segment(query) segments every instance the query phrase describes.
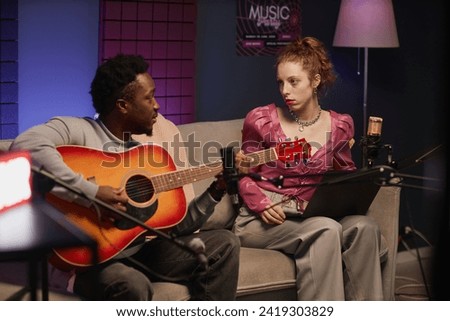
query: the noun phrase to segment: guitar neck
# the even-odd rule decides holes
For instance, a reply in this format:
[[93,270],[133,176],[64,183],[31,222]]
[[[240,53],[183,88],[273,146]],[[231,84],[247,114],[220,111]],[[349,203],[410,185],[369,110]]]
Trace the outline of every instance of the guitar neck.
[[276,149],[272,147],[273,148],[270,148],[255,152],[247,154],[245,155],[252,157],[253,161],[249,163],[250,167],[255,167],[278,159],[278,154],[276,153]]
[[[155,192],[162,192],[181,187],[187,184],[192,183],[212,177],[222,172],[223,168],[222,161],[201,165],[197,167],[193,167],[166,173],[158,175],[152,176],[152,181]],[[247,155],[253,158],[253,160],[250,164],[251,167],[259,166],[268,162],[277,160],[278,156],[275,148],[271,148],[251,153]]]
[[155,192],[162,192],[167,191],[184,186],[184,185],[202,180],[215,176],[220,173],[223,169],[222,162],[215,162],[213,163],[201,165],[197,167],[188,168],[184,169],[153,176],[151,178]]

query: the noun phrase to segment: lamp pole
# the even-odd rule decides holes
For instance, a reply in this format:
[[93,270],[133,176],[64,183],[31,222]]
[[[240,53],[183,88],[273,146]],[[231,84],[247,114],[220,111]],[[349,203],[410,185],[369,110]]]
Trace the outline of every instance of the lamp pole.
[[[363,130],[362,135],[364,138],[367,133],[367,100],[368,78],[368,47],[364,47],[364,65],[363,86]],[[367,142],[366,142],[363,147],[362,152],[362,167],[365,167],[367,160],[366,150],[364,150],[368,147],[366,146]]]
[[363,98],[363,135],[366,135],[367,133],[367,98],[368,78],[368,47],[364,47],[364,77]]

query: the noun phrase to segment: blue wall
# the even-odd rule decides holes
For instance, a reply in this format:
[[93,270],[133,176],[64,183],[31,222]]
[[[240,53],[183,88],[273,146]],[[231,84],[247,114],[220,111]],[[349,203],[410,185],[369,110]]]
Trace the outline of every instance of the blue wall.
[[257,106],[281,100],[276,83],[274,64],[274,57],[252,57],[236,56],[236,2],[227,0],[197,0],[198,15],[197,28],[197,91],[196,95],[197,103],[197,120],[220,120],[244,117],[249,110]]
[[32,126],[44,122],[54,115],[77,115],[82,116],[93,115],[93,109],[89,93],[90,83],[97,67],[98,58],[98,28],[99,6],[98,0],[19,0],[19,129],[19,133]]

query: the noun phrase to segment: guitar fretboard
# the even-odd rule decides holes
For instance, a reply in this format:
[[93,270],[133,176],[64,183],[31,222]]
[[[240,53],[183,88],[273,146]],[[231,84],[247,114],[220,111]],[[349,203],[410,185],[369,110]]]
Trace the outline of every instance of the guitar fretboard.
[[[156,193],[170,190],[181,187],[187,184],[192,183],[215,176],[223,171],[223,166],[221,161],[201,165],[197,167],[192,167],[162,174],[153,176],[151,179],[153,184],[154,190]],[[272,161],[277,160],[277,154],[274,147],[248,154],[253,160],[250,164],[251,167],[257,166]]]
[[269,148],[263,150],[247,154],[247,156],[249,156],[253,158],[252,162],[249,163],[250,167],[255,167],[278,159],[278,156],[276,152],[275,148]]
[[223,170],[222,162],[218,162],[201,165],[197,167],[193,167],[179,170],[158,175],[152,176],[152,181],[154,189],[156,193],[171,190],[180,187],[187,184],[202,180],[207,178],[212,177],[218,174]]

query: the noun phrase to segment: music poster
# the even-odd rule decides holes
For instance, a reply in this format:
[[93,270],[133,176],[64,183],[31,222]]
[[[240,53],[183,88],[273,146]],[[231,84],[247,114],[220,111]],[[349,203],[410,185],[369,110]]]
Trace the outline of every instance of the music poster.
[[236,29],[237,27],[236,52],[238,56],[268,56],[275,55],[280,47],[284,46],[301,35],[301,15],[300,4],[301,0],[237,0]]

